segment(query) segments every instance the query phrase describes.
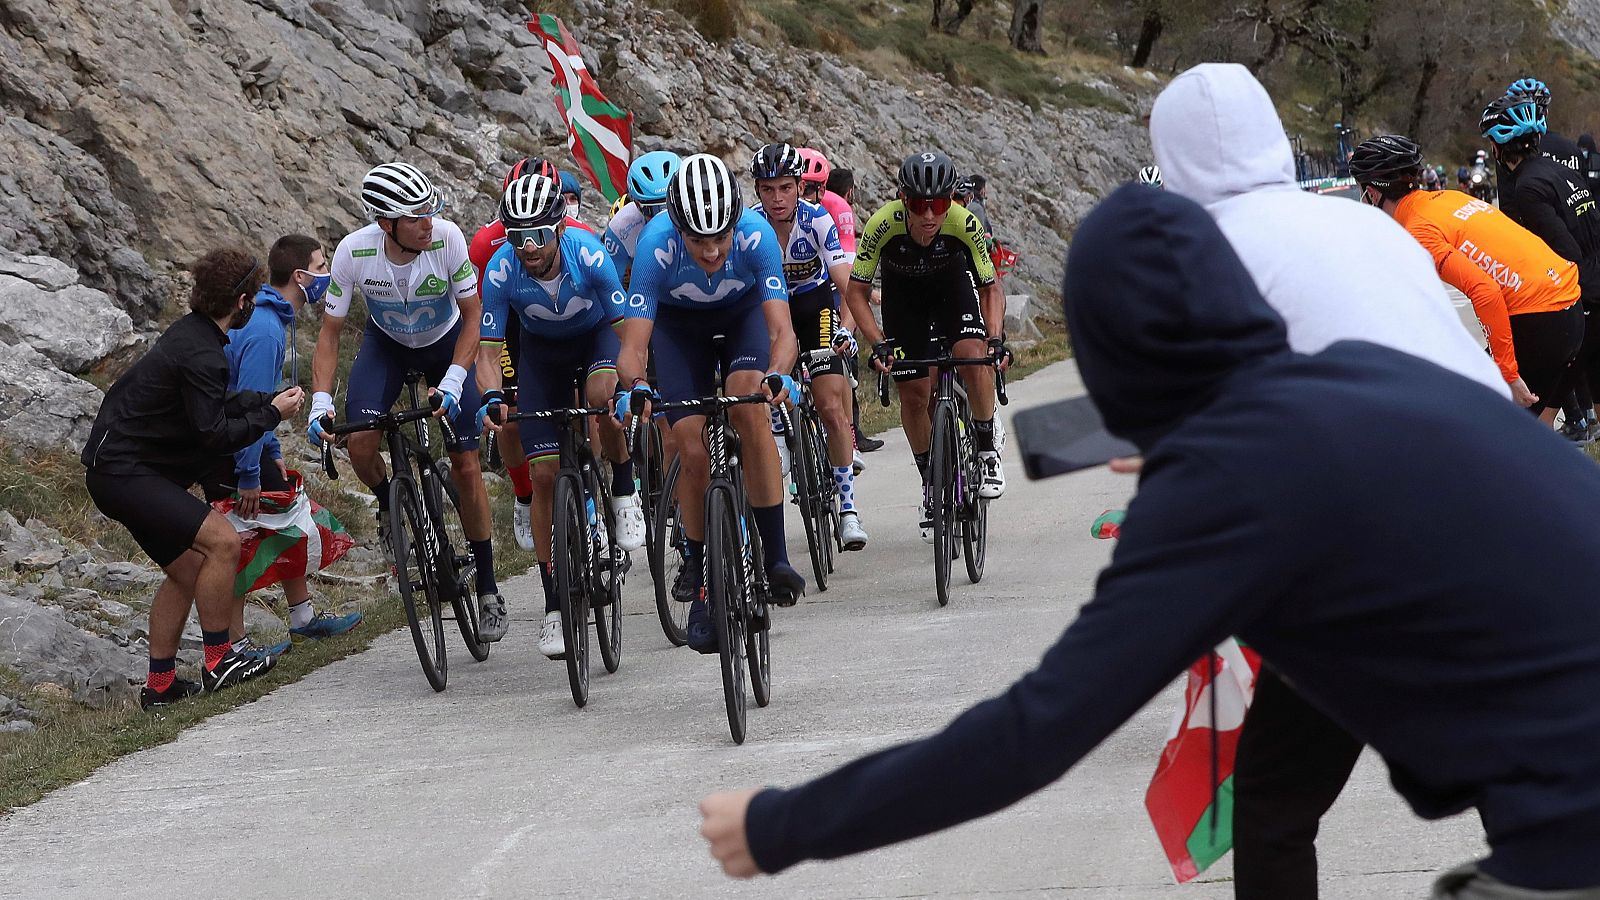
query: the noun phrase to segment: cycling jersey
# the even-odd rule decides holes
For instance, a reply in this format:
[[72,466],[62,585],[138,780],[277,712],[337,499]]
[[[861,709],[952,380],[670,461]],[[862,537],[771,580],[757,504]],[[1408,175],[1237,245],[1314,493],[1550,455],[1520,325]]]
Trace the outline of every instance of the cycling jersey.
[[940,231],[926,247],[919,245],[909,236],[906,210],[902,201],[895,199],[872,216],[861,233],[851,277],[855,281],[871,283],[881,261],[886,272],[915,277],[951,272],[970,265],[979,288],[995,283],[994,268],[985,244],[982,226],[976,216],[958,204],[952,204]]
[[[586,333],[598,325],[621,322],[627,299],[613,264],[596,236],[568,229],[560,239],[561,270],[553,281],[554,289],[531,276],[510,245],[503,245],[488,262],[483,288],[483,315],[480,334],[480,343],[503,344],[509,328],[519,327],[540,338],[564,338]],[[520,324],[511,324],[513,313]]]
[[1600,298],[1600,208],[1588,183],[1581,175],[1542,155],[1525,160],[1517,167],[1513,191],[1515,203],[1502,206],[1502,211],[1540,238],[1560,256],[1579,264],[1580,280],[1586,300],[1593,302]]
[[1414,191],[1400,200],[1394,217],[1433,256],[1440,278],[1467,294],[1487,334],[1490,350],[1507,383],[1519,378],[1509,316],[1562,310],[1579,300],[1578,266],[1554,253],[1542,241],[1488,203],[1456,190]]
[[856,222],[852,207],[843,197],[831,191],[824,190],[820,198],[820,204],[832,218],[839,231],[839,241],[848,261],[853,263],[856,251]]
[[[1540,155],[1574,172],[1583,172],[1582,151],[1572,141],[1554,132],[1548,132],[1540,137],[1539,145]],[[1515,214],[1521,212],[1517,208],[1518,201],[1514,185],[1523,167],[1513,171],[1497,160],[1495,165],[1499,197],[1499,205],[1502,212],[1512,216],[1514,220],[1521,221]]]
[[628,202],[612,218],[604,231],[604,243],[607,250],[611,255],[619,272],[626,272],[631,265],[639,237],[650,220],[636,203]]
[[[798,199],[794,219],[788,238],[783,247],[783,272],[791,297],[830,283],[829,270],[834,266],[849,262],[841,246],[839,230],[829,213],[819,205]],[[766,213],[759,205],[751,207],[764,219],[768,218]]]
[[348,313],[354,290],[361,290],[370,318],[381,330],[403,346],[414,348],[427,347],[451,330],[460,316],[456,300],[475,295],[478,283],[463,234],[455,224],[441,218],[433,218],[433,243],[410,263],[399,265],[389,262],[384,248],[385,234],[375,222],[345,237],[336,248],[331,267],[332,279],[325,298],[327,315],[342,318]]
[[[469,256],[481,282],[489,260],[506,242],[504,224],[497,219],[481,227],[475,235],[469,248]],[[594,235],[595,229],[568,215],[563,221],[569,230],[578,230]]]
[[645,228],[637,244],[636,262],[632,268],[626,317],[656,319],[657,305],[696,310],[705,310],[759,306],[766,301],[789,299],[776,233],[761,215],[746,208],[741,214],[724,264],[716,273],[706,274],[689,255],[683,240],[669,216],[657,216]]

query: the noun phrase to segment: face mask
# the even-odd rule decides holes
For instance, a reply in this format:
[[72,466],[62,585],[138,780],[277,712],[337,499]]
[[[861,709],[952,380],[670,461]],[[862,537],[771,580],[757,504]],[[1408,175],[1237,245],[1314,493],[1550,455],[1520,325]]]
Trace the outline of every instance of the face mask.
[[234,311],[233,315],[229,323],[230,330],[242,329],[251,318],[255,309],[256,304],[253,296],[249,296],[245,301],[245,305],[241,308]]
[[315,304],[322,301],[331,282],[331,273],[320,274],[301,269],[297,271],[310,275],[313,279],[311,284],[303,287],[303,291],[307,302]]
[[566,206],[566,215],[576,219],[580,208],[580,203],[569,201]]

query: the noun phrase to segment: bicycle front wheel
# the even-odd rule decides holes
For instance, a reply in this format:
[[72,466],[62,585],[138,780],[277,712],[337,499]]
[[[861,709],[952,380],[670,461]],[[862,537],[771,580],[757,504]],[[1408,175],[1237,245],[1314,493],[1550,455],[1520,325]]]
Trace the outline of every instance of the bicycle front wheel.
[[815,444],[810,438],[805,417],[797,417],[797,425],[801,430],[794,441],[798,453],[794,456],[792,477],[796,487],[796,498],[803,523],[816,586],[819,592],[826,591],[829,568],[820,518],[821,504],[819,497],[821,486],[818,480],[818,462],[815,451]]
[[[962,494],[962,549],[969,581],[975,584],[980,582],[983,576],[986,556],[988,500],[981,498],[977,492],[982,480],[981,466],[971,445],[970,436],[962,451],[964,456]],[[972,433],[969,427],[968,436]]]
[[686,629],[689,605],[672,598],[671,587],[684,563],[686,539],[679,520],[679,508],[675,496],[680,464],[675,459],[667,469],[656,503],[648,547],[648,557],[658,615],[664,634],[673,646],[683,646],[687,639]]
[[589,609],[591,537],[579,477],[568,473],[558,476],[554,493],[553,552],[555,583],[561,609],[566,666],[572,697],[576,706],[583,708],[588,701],[589,681]]
[[749,568],[744,557],[738,513],[732,491],[725,485],[714,485],[707,492],[706,586],[718,640],[726,711],[731,734],[735,743],[743,744],[746,734],[745,631],[746,623],[745,596],[749,586],[745,578]]
[[429,550],[431,523],[424,515],[415,483],[408,477],[391,480],[389,501],[390,539],[394,556],[394,569],[397,585],[424,675],[435,691],[444,691],[447,680],[447,665],[441,600],[435,580],[435,565]]
[[832,466],[828,456],[827,434],[814,412],[809,418],[808,434],[813,446],[813,456],[817,463],[818,494],[819,510],[818,515],[819,529],[829,574],[835,571],[836,554],[843,548],[839,538],[839,502],[838,491],[833,478]]
[[929,479],[929,490],[932,503],[934,544],[936,595],[940,607],[948,604],[951,561],[956,551],[955,535],[958,499],[957,486],[957,431],[954,413],[949,403],[938,403],[934,411]]

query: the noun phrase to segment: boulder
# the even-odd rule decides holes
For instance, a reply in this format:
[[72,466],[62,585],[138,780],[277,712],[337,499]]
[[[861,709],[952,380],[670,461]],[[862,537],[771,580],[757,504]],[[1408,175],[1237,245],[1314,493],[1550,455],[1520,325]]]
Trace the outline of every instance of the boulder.
[[1035,341],[1043,336],[1035,321],[1036,316],[1031,295],[1007,295],[1004,327],[1007,338],[1012,341],[1025,340]]
[[[73,374],[84,374],[106,358],[129,348],[138,342],[130,316],[116,305],[105,292],[75,283],[54,287],[43,286],[40,282],[8,274],[0,274],[0,341],[11,344],[25,343],[39,351],[59,368]],[[64,264],[42,265],[38,276],[49,280],[45,284],[59,284]],[[52,260],[36,257],[12,257],[18,261]],[[4,251],[0,251],[0,270],[6,261]]]
[[5,585],[0,585],[0,664],[18,672],[27,684],[57,684],[79,702],[102,706],[133,699],[146,672],[146,660],[137,653],[124,648],[107,639],[80,629],[70,623],[62,610],[12,596]]
[[56,450],[66,447],[77,453],[84,445],[103,396],[94,385],[59,370],[42,354],[28,344],[0,344],[0,437],[15,446],[35,450]]

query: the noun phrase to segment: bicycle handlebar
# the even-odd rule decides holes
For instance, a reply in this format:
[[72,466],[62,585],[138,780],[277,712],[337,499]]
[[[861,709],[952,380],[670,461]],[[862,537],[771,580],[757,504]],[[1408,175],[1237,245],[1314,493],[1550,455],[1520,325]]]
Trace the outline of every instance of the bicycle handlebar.
[[[371,431],[394,431],[407,424],[432,417],[442,404],[442,394],[434,393],[429,396],[429,406],[387,413],[362,422],[333,425],[332,415],[326,414],[322,417],[324,437],[321,443],[322,466],[327,477],[335,481],[339,477],[333,456],[333,437]],[[448,444],[456,443],[455,431],[446,417],[439,422]]]
[[515,422],[551,419],[563,421],[581,417],[606,416],[611,415],[611,410],[607,407],[577,407],[573,408],[562,408],[529,412],[519,412],[513,415],[507,416],[502,413],[497,419],[497,423],[502,425]]
[[[999,403],[1003,406],[1010,404],[1005,385],[1005,371],[998,366],[995,359],[991,357],[971,358],[949,357],[930,359],[894,359],[893,364],[916,367],[929,367],[941,369],[969,366],[989,365],[994,367],[996,379],[996,395]],[[889,407],[888,374],[879,371],[878,389],[879,399],[882,406]]]

